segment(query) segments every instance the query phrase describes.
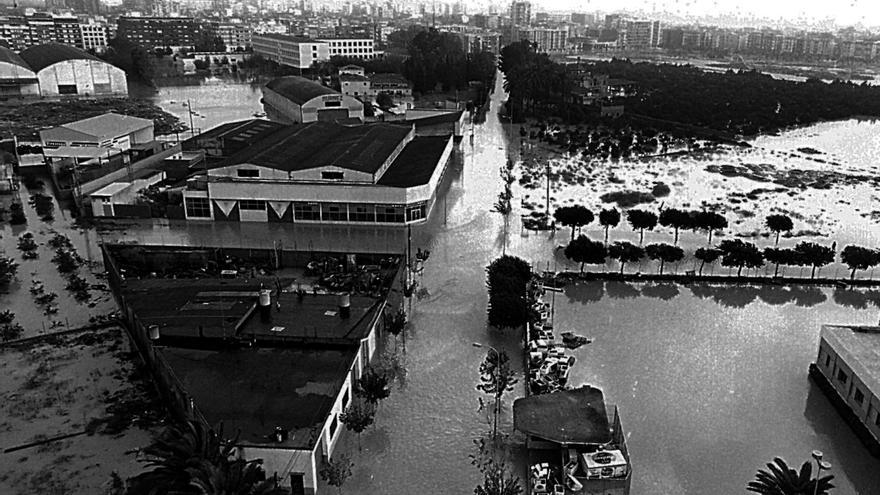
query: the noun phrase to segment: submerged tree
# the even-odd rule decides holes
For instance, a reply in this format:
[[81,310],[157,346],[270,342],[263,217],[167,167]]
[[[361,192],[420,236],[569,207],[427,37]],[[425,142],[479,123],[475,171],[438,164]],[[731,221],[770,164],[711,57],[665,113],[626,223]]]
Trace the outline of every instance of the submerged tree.
[[812,463],[808,461],[803,463],[799,472],[789,467],[783,459],[776,457],[773,462],[767,464],[767,470],[759,469],[754,480],[749,482],[747,486],[747,491],[763,495],[827,495],[834,486],[831,482],[833,475],[812,478]]
[[659,272],[662,276],[665,263],[674,263],[683,259],[684,255],[682,248],[676,246],[660,243],[658,244],[651,244],[645,247],[645,252],[650,259],[660,262]]
[[345,425],[347,429],[356,433],[359,452],[361,449],[361,433],[374,423],[375,417],[375,407],[368,402],[353,399],[343,413],[339,415],[339,420]]
[[737,276],[741,276],[742,268],[757,268],[763,266],[764,262],[764,258],[760,250],[753,244],[737,240],[725,240],[719,245],[719,249],[723,252],[722,259],[722,266],[729,267],[737,267]]
[[789,233],[793,228],[793,223],[791,218],[786,215],[778,214],[773,214],[766,217],[765,224],[767,228],[776,234],[775,244],[778,245],[780,233],[784,231]]
[[834,260],[835,254],[831,247],[823,246],[819,244],[810,242],[800,242],[795,246],[794,250],[797,256],[804,266],[812,266],[811,275],[811,279],[815,277],[816,268],[831,264]]
[[389,381],[387,376],[383,373],[379,373],[373,367],[368,366],[357,383],[355,393],[369,403],[376,406],[380,400],[387,398],[390,394]]
[[592,264],[599,265],[604,264],[607,254],[607,250],[605,246],[602,242],[589,240],[585,235],[581,235],[576,239],[572,240],[565,249],[564,253],[567,258],[573,261],[580,263],[580,272],[583,273],[584,264]]
[[676,246],[679,236],[679,230],[690,228],[692,218],[690,213],[683,210],[668,208],[660,212],[659,219],[659,224],[662,226],[672,228],[674,229],[674,243]]
[[342,487],[345,482],[352,474],[352,469],[354,465],[347,454],[342,454],[325,460],[319,472],[319,476],[329,485],[337,488],[338,493],[342,494]]
[[644,230],[652,230],[656,227],[658,219],[654,213],[644,210],[631,210],[627,212],[627,220],[634,230],[638,230],[640,233],[640,241],[639,245],[641,245],[643,241]]
[[494,401],[493,408],[493,439],[497,438],[497,432],[498,418],[501,411],[502,399],[504,394],[513,390],[513,386],[518,382],[514,372],[511,370],[509,357],[505,351],[498,351],[491,347],[479,368],[480,374],[480,384],[477,385],[477,389],[492,396]]
[[852,245],[845,247],[841,253],[841,261],[847,265],[852,270],[851,275],[851,280],[853,280],[857,270],[865,270],[880,264],[880,250],[873,249]]
[[604,227],[605,233],[605,243],[607,246],[609,229],[617,226],[621,219],[620,214],[616,209],[612,208],[608,209],[603,209],[599,214],[599,224]]
[[644,249],[629,242],[624,241],[614,243],[608,250],[609,257],[616,260],[620,263],[620,274],[623,274],[626,263],[636,262],[642,259],[645,254]]
[[700,248],[695,251],[694,256],[701,261],[699,272],[700,277],[704,267],[706,263],[713,264],[723,253],[721,250],[713,248]]
[[474,488],[474,495],[518,495],[524,492],[519,477],[515,476],[509,467],[505,458],[499,456],[495,450],[487,445],[483,438],[474,440],[478,452],[469,456],[473,465],[477,467],[483,477],[483,481]]
[[580,228],[591,223],[594,219],[594,215],[591,210],[581,205],[558,207],[554,213],[554,218],[559,224],[571,227],[571,235],[570,239],[574,241],[575,228]]
[[703,230],[708,233],[708,243],[711,243],[713,233],[727,227],[728,225],[727,219],[723,216],[717,213],[709,211],[701,211],[694,214],[692,221],[691,228],[696,229]]

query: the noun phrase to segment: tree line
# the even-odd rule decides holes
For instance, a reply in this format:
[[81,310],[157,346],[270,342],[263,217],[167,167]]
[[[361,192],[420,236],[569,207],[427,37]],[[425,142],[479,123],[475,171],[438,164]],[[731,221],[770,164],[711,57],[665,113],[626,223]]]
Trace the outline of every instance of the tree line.
[[[627,221],[633,229],[641,232],[639,245],[624,241],[608,245],[608,230],[618,225],[621,219],[620,213],[613,208],[602,210],[599,214],[599,224],[605,228],[605,242],[595,241],[583,235],[574,238],[575,230],[592,223],[596,216],[589,209],[581,205],[558,208],[553,214],[556,221],[571,228],[571,239],[564,252],[567,258],[580,264],[581,274],[585,265],[604,265],[607,259],[616,260],[620,265],[620,273],[623,274],[626,264],[638,262],[646,257],[659,263],[659,272],[662,276],[665,264],[680,262],[684,257],[684,252],[677,244],[680,229],[701,230],[708,232],[710,245],[712,233],[726,228],[728,222],[723,215],[708,211],[689,211],[674,209],[663,209],[659,216],[647,210],[630,210],[626,212]],[[692,255],[700,261],[699,276],[706,264],[711,264],[720,259],[722,266],[737,269],[737,276],[741,275],[743,269],[756,269],[769,264],[774,264],[774,277],[778,276],[780,266],[811,267],[811,278],[815,278],[816,270],[833,262],[837,254],[835,248],[837,243],[827,246],[812,242],[801,242],[792,248],[767,247],[762,250],[753,243],[736,240],[723,240],[717,247],[698,248]],[[880,264],[880,250],[856,245],[848,245],[840,253],[840,260],[851,269],[850,280],[854,279],[856,271],[870,269]],[[652,230],[658,224],[674,229],[674,244],[658,243],[642,247],[644,230]],[[776,235],[777,247],[780,233],[792,230],[794,224],[788,216],[775,214],[765,218],[765,226]]]

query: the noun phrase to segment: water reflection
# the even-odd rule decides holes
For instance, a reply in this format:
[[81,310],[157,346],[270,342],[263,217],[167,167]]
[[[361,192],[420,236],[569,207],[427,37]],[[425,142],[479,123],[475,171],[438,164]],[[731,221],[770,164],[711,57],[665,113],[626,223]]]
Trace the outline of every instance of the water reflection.
[[[725,285],[702,283],[694,283],[683,286],[673,283],[657,283],[635,284],[619,281],[578,283],[567,286],[564,291],[569,303],[577,302],[581,304],[596,303],[606,297],[619,300],[633,299],[642,296],[663,301],[670,301],[682,294],[682,290],[686,288],[698,299],[710,300],[724,307],[731,308],[744,308],[757,301],[773,306],[780,306],[791,304],[804,308],[813,307],[828,300],[827,293],[831,290],[818,287],[794,285],[790,286],[772,285]],[[880,308],[880,290],[837,289],[832,292],[832,299],[835,304],[854,309]]]

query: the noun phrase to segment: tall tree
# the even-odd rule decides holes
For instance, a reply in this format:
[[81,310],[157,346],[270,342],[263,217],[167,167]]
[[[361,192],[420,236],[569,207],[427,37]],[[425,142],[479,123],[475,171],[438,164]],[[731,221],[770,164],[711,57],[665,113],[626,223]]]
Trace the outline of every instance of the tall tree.
[[775,244],[778,245],[779,237],[782,231],[790,232],[793,228],[793,223],[791,218],[785,215],[779,214],[773,214],[766,217],[765,224],[767,228],[776,234],[776,239]]
[[643,241],[644,230],[653,230],[656,225],[658,220],[657,215],[652,212],[641,210],[629,210],[627,213],[627,220],[634,230],[638,230],[640,233],[640,241],[639,245],[641,245]]
[[662,226],[674,229],[674,243],[676,246],[679,236],[679,230],[690,228],[691,216],[689,212],[683,210],[668,208],[661,211],[659,217],[659,224]]
[[711,243],[713,233],[727,227],[728,225],[727,219],[722,215],[715,212],[707,211],[699,211],[693,215],[692,228],[706,231],[708,234],[708,243]]
[[594,219],[594,215],[591,210],[581,205],[558,207],[554,213],[555,220],[562,225],[571,227],[571,240],[574,240],[575,228],[580,228],[591,223]]
[[497,432],[498,418],[501,411],[502,399],[504,394],[513,390],[513,387],[518,381],[514,373],[510,367],[509,357],[505,351],[498,351],[491,347],[479,368],[480,374],[480,384],[477,385],[477,389],[492,396],[494,400],[493,407],[493,439],[497,438]]
[[594,264],[599,265],[604,264],[607,254],[606,246],[602,242],[589,240],[586,236],[580,235],[566,246],[564,253],[566,257],[573,261],[580,263],[580,272],[583,273],[584,264]]
[[499,328],[516,328],[526,323],[528,316],[528,303],[526,299],[526,289],[531,276],[531,267],[526,261],[514,256],[504,255],[492,261],[487,268],[487,285],[489,293],[488,318],[490,325]]
[[660,262],[659,272],[662,276],[665,263],[674,263],[684,258],[684,251],[679,247],[666,244],[660,243],[658,244],[651,244],[645,247],[645,252],[650,259]]
[[473,441],[477,447],[477,453],[469,455],[472,464],[477,467],[483,477],[483,481],[474,490],[474,495],[520,495],[523,491],[520,480],[509,468],[506,457],[499,457],[495,448],[487,445],[485,439],[481,438]]
[[608,240],[609,228],[615,227],[619,224],[620,220],[620,214],[614,207],[609,209],[603,209],[599,214],[599,221],[600,225],[604,227],[605,233],[605,244],[607,245]]
[[356,433],[359,452],[361,449],[361,440],[360,442],[361,433],[374,423],[376,408],[368,402],[357,400],[352,400],[344,412],[340,415],[339,420],[345,425],[347,429]]
[[723,252],[722,259],[722,266],[738,268],[737,276],[741,276],[742,268],[757,268],[763,266],[764,260],[762,253],[754,244],[744,242],[738,239],[734,240],[725,240],[719,245],[719,249]]
[[865,270],[880,264],[880,251],[868,248],[852,245],[847,245],[841,253],[841,261],[847,265],[852,270],[851,275],[851,280],[853,280],[857,270]]
[[700,277],[704,267],[706,263],[713,264],[723,253],[721,250],[713,248],[700,248],[695,251],[694,256],[701,261],[699,272]]
[[616,260],[620,263],[620,273],[622,276],[626,264],[639,261],[643,258],[645,254],[644,249],[631,243],[624,241],[620,242],[615,242],[608,250],[609,257]]
[[835,253],[830,247],[820,245],[820,244],[808,242],[800,242],[795,246],[794,250],[801,259],[803,260],[804,264],[812,267],[811,274],[811,279],[815,277],[816,268],[824,266],[834,261]]
[[766,261],[775,265],[774,273],[773,277],[778,277],[779,264],[788,264],[794,257],[794,252],[789,249],[770,248],[769,247],[764,249],[763,254]]
[[767,470],[759,469],[754,480],[749,482],[747,486],[747,491],[763,495],[828,495],[834,486],[831,482],[834,475],[812,478],[812,463],[808,461],[803,464],[799,472],[789,467],[783,459],[776,457],[773,462],[767,464]]

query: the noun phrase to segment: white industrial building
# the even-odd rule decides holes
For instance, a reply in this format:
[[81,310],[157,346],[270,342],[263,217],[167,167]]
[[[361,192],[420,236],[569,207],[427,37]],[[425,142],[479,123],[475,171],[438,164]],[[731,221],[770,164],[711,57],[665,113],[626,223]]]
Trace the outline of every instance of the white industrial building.
[[101,115],[65,124],[39,132],[44,154],[48,162],[67,160],[73,160],[78,163],[108,159],[131,149],[133,145],[147,144],[154,140],[154,124],[152,120],[112,113]]
[[263,34],[254,34],[252,38],[253,53],[280,64],[303,69],[309,68],[316,61],[327,61],[331,58],[328,43],[313,39],[273,33],[265,33]]
[[49,43],[28,48],[21,52],[20,56],[36,75],[39,82],[40,97],[73,97],[126,96],[128,91],[125,71],[86,52],[70,46],[57,43]]
[[16,100],[20,98],[35,97],[39,97],[39,82],[36,74],[20,56],[8,48],[0,47],[0,101]]
[[445,172],[454,144],[452,135],[417,137],[413,126],[378,123],[354,126],[317,122],[290,126],[254,143],[207,172],[207,178],[196,179],[184,193],[186,219],[194,220],[277,222],[288,223],[407,224],[425,222],[434,203],[436,190]]
[[263,87],[263,96],[262,100],[267,117],[271,120],[283,123],[305,123],[319,121],[331,122],[342,119],[356,118],[363,119],[364,115],[363,103],[354,97],[342,94],[317,82],[297,76],[289,76],[274,79]]

